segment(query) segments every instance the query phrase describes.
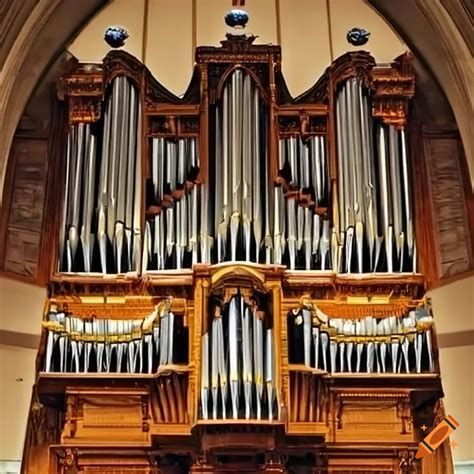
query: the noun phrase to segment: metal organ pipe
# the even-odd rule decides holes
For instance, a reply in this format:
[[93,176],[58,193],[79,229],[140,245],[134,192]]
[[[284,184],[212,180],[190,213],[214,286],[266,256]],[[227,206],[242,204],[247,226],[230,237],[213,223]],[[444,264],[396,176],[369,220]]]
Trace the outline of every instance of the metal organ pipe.
[[47,341],[43,369],[47,372],[73,372],[80,373],[101,372],[152,373],[176,363],[174,353],[174,342],[183,343],[182,332],[175,332],[176,320],[174,314],[167,305],[160,304],[148,315],[139,319],[102,319],[90,318],[58,311],[56,307],[51,308],[43,325],[47,332]]
[[340,87],[335,100],[338,189],[337,229],[321,209],[331,208],[326,137],[313,131],[303,138],[293,131],[279,138],[278,151],[279,180],[277,186],[269,175],[267,113],[258,87],[245,69],[235,69],[227,80],[215,109],[215,154],[209,180],[199,180],[199,139],[195,136],[155,135],[149,138],[150,187],[147,191],[147,204],[152,205],[154,214],[146,219],[142,243],[142,185],[141,140],[142,116],[138,91],[126,77],[120,76],[113,80],[105,101],[102,126],[79,123],[71,127],[67,143],[64,207],[60,232],[59,271],[115,273],[187,268],[196,263],[217,263],[231,260],[284,265],[296,270],[332,270],[337,272],[416,271],[416,250],[405,131],[372,120],[370,96],[357,78],[349,78]]
[[[216,193],[214,214],[215,218],[214,227],[217,231],[217,262],[231,260],[260,261],[260,248],[262,244],[262,235],[266,233],[268,243],[268,209],[264,204],[267,198],[262,199],[261,183],[262,175],[266,177],[266,166],[260,152],[266,145],[266,131],[259,93],[252,79],[244,70],[236,69],[224,86],[221,100],[216,109],[216,156],[215,173]],[[230,239],[230,249],[228,249],[228,235]]]
[[409,182],[406,145],[404,131],[378,122],[374,124],[371,114],[370,98],[358,79],[352,78],[344,82],[336,97],[336,124],[340,234],[340,243],[343,248],[344,263],[338,267],[340,271],[361,273],[366,272],[385,271],[391,273],[395,271],[415,271],[416,264]]
[[[152,137],[151,142],[150,164],[153,194],[152,201],[158,206],[159,211],[152,220],[147,222],[147,226],[152,244],[152,250],[145,256],[146,266],[145,270],[163,270],[167,268],[173,268],[180,269],[197,262],[199,238],[198,231],[199,207],[201,211],[201,233],[208,235],[208,206],[198,206],[199,194],[207,200],[207,187],[193,182],[198,169],[198,138],[181,138],[175,139],[160,137]],[[201,234],[201,254],[203,261],[207,258],[210,250],[208,241]]]
[[[93,131],[90,124],[80,123],[73,125],[69,131],[66,161],[66,183],[64,199],[64,211],[61,225],[59,251],[59,270],[70,272],[87,272],[100,271],[104,273],[122,272],[139,269],[136,263],[141,253],[141,206],[136,206],[137,197],[141,205],[141,169],[137,157],[141,157],[138,136],[140,128],[140,107],[135,88],[126,77],[118,77],[112,83],[111,92],[107,98],[104,109],[103,130]],[[96,133],[102,134],[102,149],[98,155]],[[93,259],[96,243],[98,247],[99,258],[97,262]],[[100,175],[96,181],[96,172]],[[132,227],[135,231],[132,238]],[[94,213],[95,207],[99,212]]]
[[[283,186],[275,186],[274,211],[274,246],[273,263],[280,264],[287,264],[290,269],[303,269],[307,270],[320,269],[325,270],[329,268],[330,237],[331,233],[328,219],[324,219],[315,211],[320,207],[324,207],[329,201],[327,180],[328,172],[327,165],[325,136],[315,135],[309,137],[304,143],[299,135],[279,139],[279,173],[287,182],[288,192],[284,191]],[[299,202],[299,190],[309,193],[313,198],[313,204]]]
[[[331,318],[320,311],[318,317],[311,319],[310,315],[304,314],[309,310],[302,308],[292,311],[288,318],[288,332],[293,335],[289,352],[290,362],[302,360],[305,366],[329,371],[326,360],[331,359],[331,372],[382,373],[418,373],[435,371],[432,338],[434,321],[430,309],[424,306],[404,312],[400,315],[389,315],[381,317],[366,316],[361,318],[350,314],[350,304],[347,308],[347,317]],[[295,331],[302,326],[298,319],[303,319],[303,339],[294,337]],[[324,320],[318,318],[321,314],[325,316]],[[314,358],[310,358],[311,350],[314,354]]]
[[[260,420],[265,414],[270,421],[275,417],[274,406],[276,398],[275,379],[275,370],[273,329],[265,326],[269,324],[266,313],[248,303],[241,294],[236,294],[225,307],[216,306],[211,317],[210,330],[203,335],[201,341],[202,348],[201,383],[201,417],[206,420],[212,415],[212,419],[226,419],[228,411],[233,419],[254,418]],[[209,400],[209,387],[211,391],[211,400]],[[256,407],[252,404],[256,400]],[[244,390],[241,398],[241,389]],[[230,389],[230,398],[227,396]]]

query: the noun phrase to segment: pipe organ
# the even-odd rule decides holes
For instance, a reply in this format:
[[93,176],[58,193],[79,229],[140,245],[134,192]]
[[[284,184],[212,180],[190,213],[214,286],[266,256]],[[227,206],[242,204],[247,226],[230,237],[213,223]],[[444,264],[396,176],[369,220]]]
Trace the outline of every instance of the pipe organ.
[[[183,327],[182,318],[175,318],[168,302],[164,301],[155,307],[151,313],[140,319],[98,318],[96,310],[93,314],[80,313],[75,316],[68,310],[58,311],[56,303],[52,304],[43,325],[47,330],[47,340],[44,361],[44,372],[73,372],[78,373],[101,372],[150,373],[162,370],[176,362],[187,362],[187,350],[181,346],[186,345],[188,339],[187,330]],[[79,305],[78,309],[81,313],[85,309]],[[64,308],[69,308],[69,304],[63,303]]]
[[311,309],[304,306],[291,311],[288,316],[289,346],[289,361],[329,372],[368,373],[418,373],[435,371],[432,334],[433,318],[429,308],[423,305],[417,309],[404,312],[401,316],[392,315],[379,318],[368,316],[361,318],[350,317],[346,318],[328,318],[320,309],[313,319]]
[[152,181],[150,214],[156,214],[146,222],[143,255],[143,270],[163,270],[167,268],[173,268],[180,269],[191,266],[198,262],[198,252],[199,236],[198,232],[200,192],[202,188],[194,181],[199,171],[199,155],[198,140],[194,138],[181,138],[176,141],[160,137],[150,139],[151,147],[151,155],[150,166]]
[[[262,410],[269,420],[273,420],[276,400],[275,383],[274,336],[269,314],[258,307],[258,303],[240,294],[232,295],[224,310],[220,301],[214,306],[212,318],[208,325],[209,330],[202,335],[201,398],[201,416],[206,420],[210,418],[209,414],[210,394],[212,398],[212,419],[226,419],[229,412],[229,418],[236,420],[240,418],[262,420]],[[255,409],[251,408],[255,399]],[[225,325],[228,331],[223,331]]]
[[344,83],[336,98],[336,133],[337,137],[339,186],[338,207],[340,225],[338,269],[347,273],[355,272],[359,273],[383,271],[390,273],[408,271],[416,272],[416,248],[413,230],[410,178],[405,131],[379,122],[374,123],[370,111],[370,100],[360,80],[353,77]]
[[[379,66],[367,51],[349,52],[334,61],[313,87],[295,99],[290,95],[281,71],[281,47],[254,43],[255,38],[238,33],[228,35],[219,47],[197,47],[195,70],[185,95],[176,97],[151,76],[145,65],[122,50],[110,52],[100,65],[76,65],[58,81],[60,99],[67,110],[64,144],[54,175],[64,177],[55,197],[56,213],[50,231],[56,250],[51,257],[51,274],[23,465],[23,473],[228,473],[232,472],[437,474],[434,463],[451,472],[449,447],[443,446],[432,455],[436,463],[414,458],[424,425],[432,426],[443,414],[436,331],[426,289],[424,240],[416,235],[423,216],[413,189],[413,163],[408,126],[410,101],[414,93],[414,76],[409,53]],[[37,422],[42,415],[57,421],[53,436],[39,436],[46,423]]]
[[[104,108],[103,122],[97,126],[82,122],[72,125],[68,134],[65,171],[66,184],[63,195],[63,215],[60,226],[59,249],[59,270],[65,272],[78,272],[121,273],[138,270],[141,257],[141,157],[140,139],[141,121],[139,93],[126,77],[122,76],[113,80]],[[97,158],[98,141],[100,145],[100,154]]]

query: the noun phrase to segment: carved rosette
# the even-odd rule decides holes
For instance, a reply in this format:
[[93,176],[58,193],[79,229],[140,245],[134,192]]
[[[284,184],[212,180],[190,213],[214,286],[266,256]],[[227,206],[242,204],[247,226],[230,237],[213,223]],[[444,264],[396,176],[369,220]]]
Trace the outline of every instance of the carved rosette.
[[59,465],[60,465],[65,469],[66,473],[68,470],[76,465],[77,454],[77,450],[75,449],[65,448],[67,449],[62,449],[57,451],[57,454],[59,458]]
[[419,464],[418,460],[415,457],[415,451],[411,450],[404,450],[398,452],[399,460],[399,464],[400,474],[416,474],[420,472],[418,468]]

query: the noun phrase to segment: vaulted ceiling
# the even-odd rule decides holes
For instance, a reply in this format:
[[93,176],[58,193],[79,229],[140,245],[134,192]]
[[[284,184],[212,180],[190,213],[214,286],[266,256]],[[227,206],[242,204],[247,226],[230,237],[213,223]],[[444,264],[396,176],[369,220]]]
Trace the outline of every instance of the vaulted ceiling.
[[[65,46],[109,0],[83,0],[79,2],[72,0],[4,0],[0,4],[0,130],[0,182],[2,187],[9,147],[18,122],[32,92],[48,66]],[[474,87],[472,53],[473,49],[472,3],[465,0],[399,0],[395,3],[382,0],[366,0],[398,33],[437,80],[448,98],[462,136],[463,143],[473,183],[474,179],[473,136],[472,91]],[[313,0],[322,4],[332,4],[335,9],[342,0]],[[247,0],[250,9],[257,6],[265,0]],[[298,2],[301,8],[306,8],[311,2]],[[200,0],[190,0],[194,4]]]

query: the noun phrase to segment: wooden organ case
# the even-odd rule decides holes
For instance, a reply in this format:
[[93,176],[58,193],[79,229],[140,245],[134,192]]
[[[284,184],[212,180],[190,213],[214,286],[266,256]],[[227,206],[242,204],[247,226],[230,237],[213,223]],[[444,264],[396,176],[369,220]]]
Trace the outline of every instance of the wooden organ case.
[[451,472],[449,448],[438,449],[429,462],[415,459],[421,424],[432,426],[443,414],[436,337],[429,302],[425,298],[423,220],[419,197],[410,180],[414,169],[405,132],[415,83],[409,53],[379,67],[368,52],[352,52],[337,59],[310,90],[296,98],[290,96],[282,74],[280,46],[254,44],[254,37],[228,34],[221,47],[197,47],[195,71],[187,92],[179,98],[160,85],[139,61],[121,50],[109,53],[100,67],[79,65],[60,79],[58,92],[67,107],[68,127],[56,173],[57,209],[49,234],[56,244],[37,366],[38,375],[31,408],[23,464],[23,473],[257,473],[424,473]]

